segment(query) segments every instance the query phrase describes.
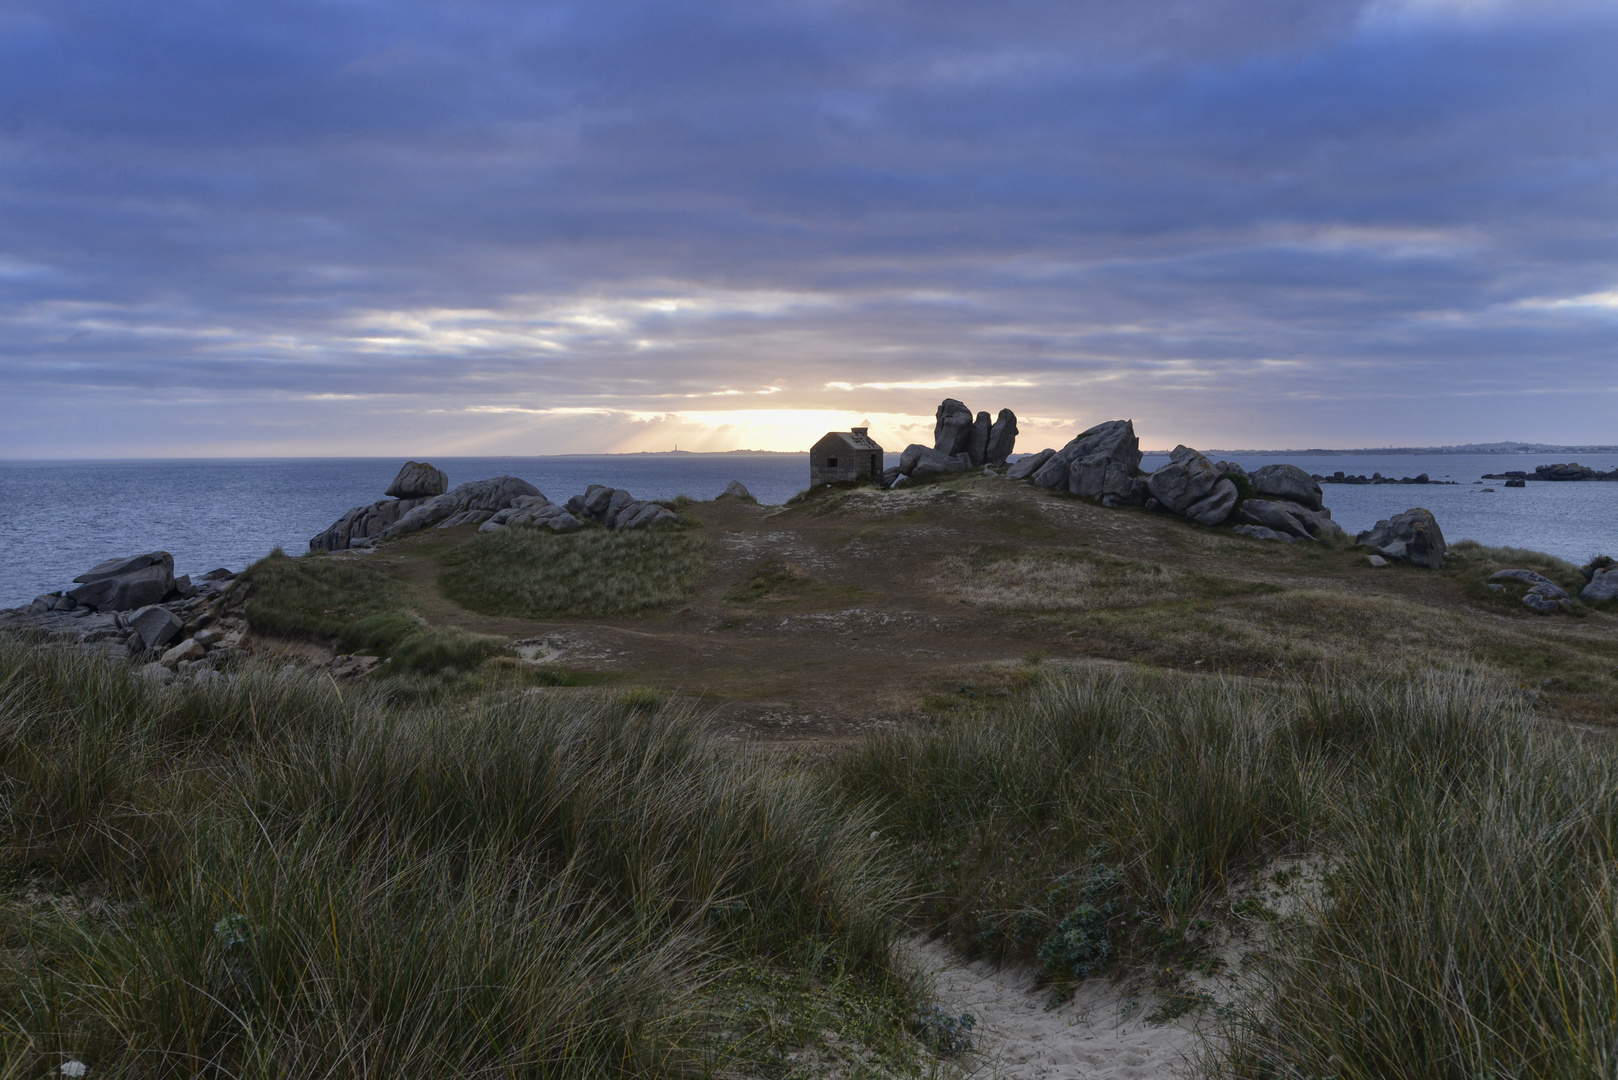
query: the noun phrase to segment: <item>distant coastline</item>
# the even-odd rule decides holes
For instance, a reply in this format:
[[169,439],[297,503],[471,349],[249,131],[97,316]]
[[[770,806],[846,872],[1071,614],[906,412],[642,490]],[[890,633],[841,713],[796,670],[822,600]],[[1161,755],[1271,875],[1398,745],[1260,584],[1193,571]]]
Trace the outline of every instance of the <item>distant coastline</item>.
[[[1495,455],[1528,454],[1618,454],[1618,445],[1567,445],[1512,443],[1484,443],[1429,447],[1388,447],[1341,449],[1312,448],[1306,449],[1220,449],[1204,451],[1208,455],[1277,455],[1314,456],[1416,455],[1490,454]],[[1169,454],[1170,450],[1144,450],[1145,454]]]

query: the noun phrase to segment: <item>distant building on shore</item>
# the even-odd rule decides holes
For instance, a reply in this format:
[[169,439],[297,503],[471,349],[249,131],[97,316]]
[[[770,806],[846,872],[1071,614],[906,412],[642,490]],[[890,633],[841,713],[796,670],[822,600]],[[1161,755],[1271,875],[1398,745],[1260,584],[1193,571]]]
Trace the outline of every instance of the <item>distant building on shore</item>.
[[884,452],[882,447],[869,438],[867,427],[856,427],[847,432],[829,432],[813,446],[810,452],[810,485],[864,480],[879,481],[884,469]]

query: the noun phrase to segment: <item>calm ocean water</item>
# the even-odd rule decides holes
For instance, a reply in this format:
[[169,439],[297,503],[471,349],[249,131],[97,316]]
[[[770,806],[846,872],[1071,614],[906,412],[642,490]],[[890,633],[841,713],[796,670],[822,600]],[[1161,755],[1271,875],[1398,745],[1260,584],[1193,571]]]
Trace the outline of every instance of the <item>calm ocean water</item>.
[[[308,540],[354,505],[377,501],[402,462],[392,458],[187,461],[11,462],[0,465],[0,607],[25,603],[37,594],[62,588],[77,574],[103,558],[157,549],[173,552],[178,573],[201,573],[220,565],[238,571],[279,545],[292,554],[306,551]],[[1537,549],[1581,562],[1597,552],[1618,553],[1618,483],[1538,483],[1488,494],[1472,483],[1483,474],[1555,462],[1556,455],[1435,455],[1333,456],[1236,455],[1249,470],[1274,461],[1291,461],[1312,473],[1415,475],[1462,481],[1460,487],[1325,486],[1333,517],[1351,533],[1415,505],[1435,512],[1447,538]],[[504,474],[521,476],[558,502],[596,482],[627,488],[640,498],[714,497],[733,479],[740,479],[764,503],[780,503],[807,484],[807,454],[736,453],[434,459],[454,484]],[[1605,470],[1618,467],[1618,455],[1582,455],[1579,462]],[[1157,454],[1142,462],[1149,470],[1167,459]]]

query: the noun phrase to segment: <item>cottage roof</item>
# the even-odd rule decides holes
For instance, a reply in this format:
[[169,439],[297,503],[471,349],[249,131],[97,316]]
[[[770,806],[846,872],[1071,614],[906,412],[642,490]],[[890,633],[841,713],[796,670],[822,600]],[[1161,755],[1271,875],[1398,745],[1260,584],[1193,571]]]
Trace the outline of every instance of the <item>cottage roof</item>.
[[852,450],[861,451],[881,451],[882,447],[869,438],[862,429],[858,431],[847,431],[829,432],[819,442],[823,443],[828,439],[837,439]]

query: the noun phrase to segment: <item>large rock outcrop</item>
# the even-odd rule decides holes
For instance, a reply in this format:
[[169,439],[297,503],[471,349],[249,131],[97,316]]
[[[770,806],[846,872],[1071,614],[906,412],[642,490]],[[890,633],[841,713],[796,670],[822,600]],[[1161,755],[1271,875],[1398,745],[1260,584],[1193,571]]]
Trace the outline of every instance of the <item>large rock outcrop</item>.
[[1048,488],[1063,488],[1076,495],[1134,503],[1144,502],[1146,486],[1137,479],[1141,454],[1131,420],[1114,420],[1099,424],[1081,433],[1049,458],[1031,477],[1036,485]]
[[1053,448],[1047,448],[1033,454],[1026,455],[1010,466],[1006,475],[1009,480],[1023,480],[1031,478],[1037,471],[1045,465],[1056,452]]
[[402,468],[384,494],[399,499],[422,499],[435,497],[448,491],[447,474],[428,463],[409,461]]
[[604,524],[610,529],[617,530],[635,528],[678,521],[678,514],[656,503],[637,500],[625,489],[618,489],[603,485],[590,485],[584,493],[571,498],[566,507],[567,511],[576,517],[587,518]]
[[65,595],[74,605],[100,611],[125,611],[159,603],[175,588],[172,555],[164,550],[144,554],[106,560],[73,579],[79,586]]
[[1423,508],[1414,508],[1391,518],[1379,521],[1373,528],[1359,534],[1355,541],[1358,546],[1372,547],[1386,558],[1405,561],[1412,565],[1438,569],[1442,568],[1446,544],[1436,519],[1430,511]]
[[497,512],[513,505],[517,498],[542,494],[533,485],[516,477],[502,476],[463,484],[446,493],[425,501],[402,515],[374,539],[385,540],[435,526],[451,527],[464,524],[481,524]]
[[1016,416],[1010,409],[1002,409],[993,421],[987,412],[973,413],[963,402],[950,398],[940,403],[935,414],[934,445],[911,444],[903,451],[897,469],[884,472],[884,486],[894,486],[900,477],[915,479],[986,465],[1003,466],[1014,450],[1017,433]]

